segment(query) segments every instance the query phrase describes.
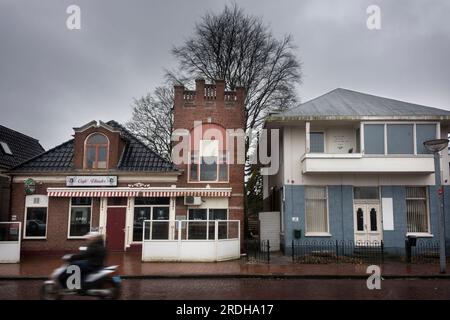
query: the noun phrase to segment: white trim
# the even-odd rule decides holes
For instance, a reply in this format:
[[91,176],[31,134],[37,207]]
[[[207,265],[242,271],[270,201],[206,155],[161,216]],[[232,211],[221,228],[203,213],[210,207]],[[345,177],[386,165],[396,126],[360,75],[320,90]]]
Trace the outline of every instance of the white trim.
[[305,235],[305,237],[331,237],[332,235],[331,233],[327,232],[306,232]]
[[[87,136],[84,140],[83,145],[83,169],[86,170],[108,170],[110,166],[109,163],[110,158],[109,154],[111,143],[110,145],[110,140],[108,136],[102,132],[96,131],[97,132],[93,132]],[[87,154],[86,149],[87,140],[92,136],[96,134],[103,135],[107,140],[106,161],[106,167],[104,168],[87,168],[87,163],[86,158]],[[95,158],[95,162],[98,167],[97,151],[97,147],[96,149]],[[100,144],[95,144],[98,145]]]
[[[152,219],[145,219],[148,220],[153,220],[153,211],[154,207],[160,207],[169,208],[169,217],[170,219],[171,207],[171,200],[172,198],[169,199],[169,204],[164,204],[140,205],[136,205],[135,202],[135,197],[133,200],[133,204],[131,218],[131,224],[129,229],[132,231],[128,233],[131,234],[130,240],[130,244],[141,244],[143,240],[139,241],[135,241],[134,238],[134,217],[135,209],[138,208],[150,208],[150,218]],[[145,230],[143,224],[142,234],[144,235]]]
[[[70,236],[70,228],[72,205],[72,198],[78,198],[76,197],[70,197],[69,200],[69,207],[68,224],[67,235],[67,239],[86,239],[86,236]],[[87,198],[91,198],[91,205],[78,205],[72,206],[77,208],[79,207],[90,208],[90,223],[89,228],[92,229],[93,203],[94,201],[92,197],[85,197]]]
[[433,234],[425,232],[424,233],[418,232],[409,232],[405,234],[407,235],[405,236],[414,236],[420,238],[418,237],[423,238],[433,238],[434,236]]
[[[48,227],[48,197],[45,195],[28,195],[26,196],[25,197],[25,211],[23,216],[24,220],[23,227],[23,238],[29,240],[45,240],[47,239]],[[45,208],[46,211],[45,216],[45,236],[38,237],[28,236],[27,235],[27,226],[28,208]],[[32,204],[28,206],[27,205],[27,199],[29,199],[37,197],[37,196],[41,198],[45,197],[47,199],[46,204],[45,206],[41,205],[36,205]]]
[[[304,207],[305,229],[305,235],[308,234],[329,234],[330,230],[329,207],[329,203],[328,186],[320,185],[305,185]],[[327,198],[320,200],[326,200],[326,205],[327,225],[327,230],[324,232],[308,232],[307,229],[307,206],[306,201],[307,203],[306,192],[306,188],[308,187],[320,187],[325,188],[325,197]],[[315,199],[313,200],[317,200],[319,199]]]
[[[418,185],[406,185],[405,188],[405,208],[408,200],[425,200],[426,204],[427,224],[427,232],[414,232],[406,233],[411,235],[418,234],[431,234],[431,224],[430,205],[429,194],[429,190],[428,186]],[[425,198],[408,198],[406,189],[408,188],[425,188]],[[405,211],[407,224],[408,224],[408,220],[407,211]]]
[[[209,226],[210,222],[221,221],[232,221],[227,219],[229,219],[229,208],[210,208],[208,207],[206,208],[188,207],[186,211],[186,218],[187,223],[192,222],[201,221],[205,221],[206,223],[206,239],[198,239],[201,240],[210,240],[209,237]],[[189,219],[189,210],[192,209],[197,209],[206,210],[206,220],[193,220]],[[218,220],[220,219],[212,220],[210,218],[210,210],[226,210],[226,220]],[[188,238],[188,226],[187,224],[186,234],[186,238]],[[219,231],[216,228],[215,232]],[[227,228],[228,228],[228,224],[227,223]],[[228,229],[227,230],[227,235],[228,233]]]

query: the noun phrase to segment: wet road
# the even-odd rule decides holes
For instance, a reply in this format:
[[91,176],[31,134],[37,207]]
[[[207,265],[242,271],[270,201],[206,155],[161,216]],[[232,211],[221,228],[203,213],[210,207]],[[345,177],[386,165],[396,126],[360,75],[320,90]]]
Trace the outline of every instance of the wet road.
[[[390,279],[382,281],[381,290],[368,290],[366,286],[366,280],[347,280],[343,279],[337,280],[323,279],[319,280],[313,279],[169,279],[137,280],[125,279],[122,283],[122,299],[154,299],[193,300],[222,299],[226,300],[243,299],[349,299],[450,299],[450,280],[436,279]],[[30,280],[20,280],[16,281],[2,280],[0,284],[0,300],[7,299],[39,299],[39,292],[42,281]],[[66,299],[80,299],[80,297],[66,297]]]

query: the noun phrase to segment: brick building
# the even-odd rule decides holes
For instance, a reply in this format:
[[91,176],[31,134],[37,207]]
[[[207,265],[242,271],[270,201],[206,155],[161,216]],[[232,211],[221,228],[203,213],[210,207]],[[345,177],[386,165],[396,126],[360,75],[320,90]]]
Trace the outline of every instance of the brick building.
[[[231,232],[242,234],[243,227],[232,228],[229,224],[218,225],[216,220],[237,220],[243,223],[244,209],[244,166],[229,160],[236,154],[228,149],[229,138],[211,132],[226,133],[228,129],[244,129],[244,90],[239,88],[231,92],[225,91],[224,81],[217,81],[215,85],[206,85],[198,79],[195,92],[179,86],[175,86],[174,129],[183,134],[174,135],[174,149],[185,137],[189,141],[188,147],[180,153],[191,162],[172,164],[156,154],[117,122],[92,122],[74,129],[74,138],[14,168],[10,173],[12,177],[12,198],[10,221],[23,221],[22,252],[61,252],[73,250],[84,244],[84,235],[94,229],[105,235],[107,248],[114,251],[140,250],[149,240],[162,245],[183,240],[197,240],[226,239]],[[204,134],[197,139],[189,133],[201,128]]]

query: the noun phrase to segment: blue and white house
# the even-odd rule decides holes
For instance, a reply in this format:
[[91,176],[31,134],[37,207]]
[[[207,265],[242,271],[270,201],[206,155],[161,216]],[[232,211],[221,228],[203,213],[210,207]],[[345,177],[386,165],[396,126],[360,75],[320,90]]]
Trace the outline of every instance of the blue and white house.
[[[405,239],[408,235],[438,240],[438,191],[435,185],[433,156],[423,146],[424,141],[448,136],[450,121],[450,111],[428,107],[343,89],[337,89],[283,112],[270,115],[265,122],[265,129],[279,129],[280,143],[280,167],[276,175],[264,176],[265,211],[280,211],[280,244],[286,254],[290,254],[294,230],[300,230],[301,238],[309,240],[382,241],[386,252],[404,255]],[[444,205],[447,223],[446,228],[447,239],[450,240],[450,208],[449,155],[445,149],[441,154],[441,170],[444,189]]]

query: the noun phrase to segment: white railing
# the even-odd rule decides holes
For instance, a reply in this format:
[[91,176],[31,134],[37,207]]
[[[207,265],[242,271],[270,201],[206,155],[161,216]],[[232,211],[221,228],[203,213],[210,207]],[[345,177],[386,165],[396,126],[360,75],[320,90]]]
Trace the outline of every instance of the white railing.
[[220,261],[240,258],[240,220],[145,220],[143,223],[143,234],[142,261]]
[[20,262],[21,236],[21,222],[0,222],[0,263],[15,263]]

